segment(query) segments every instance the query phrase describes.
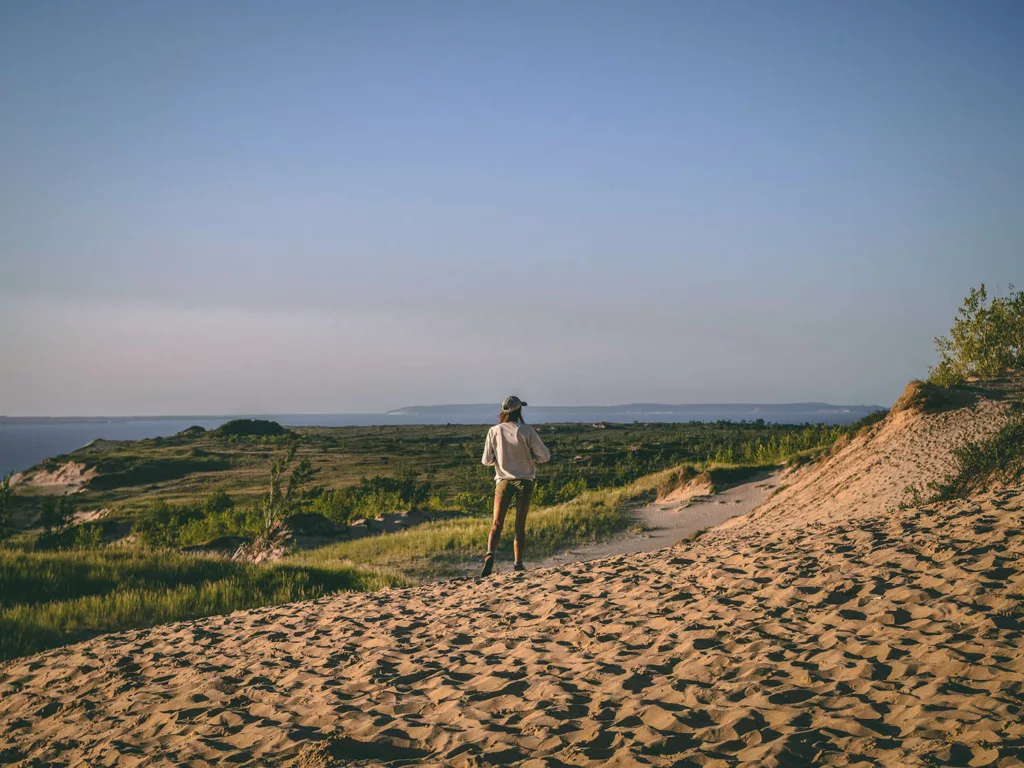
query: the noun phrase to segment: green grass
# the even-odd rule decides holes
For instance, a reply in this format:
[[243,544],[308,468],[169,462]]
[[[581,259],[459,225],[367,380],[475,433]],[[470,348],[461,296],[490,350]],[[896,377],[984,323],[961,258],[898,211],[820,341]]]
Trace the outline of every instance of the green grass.
[[[372,564],[397,570],[410,578],[425,578],[458,574],[460,564],[483,557],[492,520],[487,517],[463,517],[455,519],[422,524],[406,531],[340,543],[294,555],[285,562],[301,565],[317,565],[344,560],[356,564]],[[577,545],[606,539],[627,528],[632,520],[627,507],[631,502],[652,499],[669,471],[663,471],[646,476],[621,488],[588,491],[573,500],[543,509],[531,510],[527,525],[527,559],[536,560]],[[514,512],[507,519],[499,550],[510,556],[512,549],[512,519]]]
[[46,552],[29,552],[0,549],[0,659],[32,653],[104,633],[313,598],[341,590],[363,591],[407,584],[404,578],[378,569],[358,568],[338,561],[303,567],[287,564],[252,565],[185,555],[174,552],[107,548],[101,550]]

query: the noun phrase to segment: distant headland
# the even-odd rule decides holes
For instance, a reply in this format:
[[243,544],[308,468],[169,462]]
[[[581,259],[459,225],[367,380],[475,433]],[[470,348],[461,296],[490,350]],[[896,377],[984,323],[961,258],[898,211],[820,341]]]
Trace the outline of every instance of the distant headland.
[[[591,422],[596,421],[619,422],[648,421],[751,421],[762,419],[767,422],[784,423],[819,423],[848,424],[885,407],[876,405],[837,405],[821,402],[767,404],[751,403],[685,404],[638,403],[601,406],[592,405],[576,406],[528,406],[525,415],[534,422]],[[498,409],[497,404],[475,404],[423,405],[410,406],[388,411],[386,415],[396,417],[423,417],[435,420],[446,418],[463,423],[492,421]]]

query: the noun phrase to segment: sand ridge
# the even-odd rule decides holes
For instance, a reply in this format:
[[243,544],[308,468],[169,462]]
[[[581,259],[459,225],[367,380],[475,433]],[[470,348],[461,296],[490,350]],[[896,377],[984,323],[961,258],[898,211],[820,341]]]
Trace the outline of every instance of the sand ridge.
[[0,755],[18,765],[37,759],[54,765],[285,764],[332,765],[357,758],[366,765],[401,758],[428,765],[891,765],[1015,765],[1024,740],[1020,709],[1024,685],[1024,628],[1020,600],[1024,584],[1024,490],[994,492],[980,499],[835,523],[819,522],[762,533],[749,527],[717,532],[676,548],[517,574],[330,598],[121,633],[0,666]]
[[916,488],[921,498],[930,497],[929,484],[945,479],[954,468],[952,449],[968,441],[982,441],[998,430],[1009,419],[1010,403],[984,397],[970,407],[955,408],[938,413],[926,413],[913,410],[895,411],[874,427],[852,438],[850,442],[821,463],[802,468],[783,476],[779,492],[753,514],[761,528],[779,525],[803,525],[816,520],[848,520],[894,508],[912,498],[909,488]]

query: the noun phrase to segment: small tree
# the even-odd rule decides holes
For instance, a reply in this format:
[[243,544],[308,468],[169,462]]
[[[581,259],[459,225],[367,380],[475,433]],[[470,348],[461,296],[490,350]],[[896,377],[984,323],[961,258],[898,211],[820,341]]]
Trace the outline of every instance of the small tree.
[[[301,497],[302,488],[316,472],[307,458],[295,463],[296,447],[292,446],[282,458],[271,462],[271,474],[269,491],[263,498],[260,506],[259,529],[251,548],[252,556],[273,548],[282,537],[284,521],[296,511]],[[285,476],[290,470],[286,483]]]
[[0,481],[0,540],[6,537],[6,532],[10,523],[13,494],[10,488],[10,483],[11,475],[9,474]]
[[136,517],[133,526],[133,532],[147,545],[153,547],[169,547],[178,546],[180,530],[186,521],[182,510],[169,504],[163,499],[158,499],[153,502]]
[[50,496],[44,499],[41,505],[39,521],[46,535],[57,534],[63,534],[71,525],[74,509],[72,499],[68,496],[56,497]]
[[1007,370],[1019,370],[1024,367],[1024,293],[1009,286],[1009,296],[989,299],[984,283],[977,289],[972,288],[964,301],[948,337],[940,336],[934,339],[941,359],[930,371],[930,380],[941,387],[960,383],[970,377],[994,377]]

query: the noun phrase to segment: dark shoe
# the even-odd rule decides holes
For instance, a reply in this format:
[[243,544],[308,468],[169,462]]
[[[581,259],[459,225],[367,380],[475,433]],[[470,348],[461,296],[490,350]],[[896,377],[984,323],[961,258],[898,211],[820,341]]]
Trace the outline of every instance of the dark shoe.
[[522,562],[518,562],[513,564],[513,570],[517,572],[521,572],[526,570],[525,566]]
[[485,577],[490,575],[492,573],[494,565],[494,555],[490,553],[485,557],[483,567],[481,573],[481,577]]

